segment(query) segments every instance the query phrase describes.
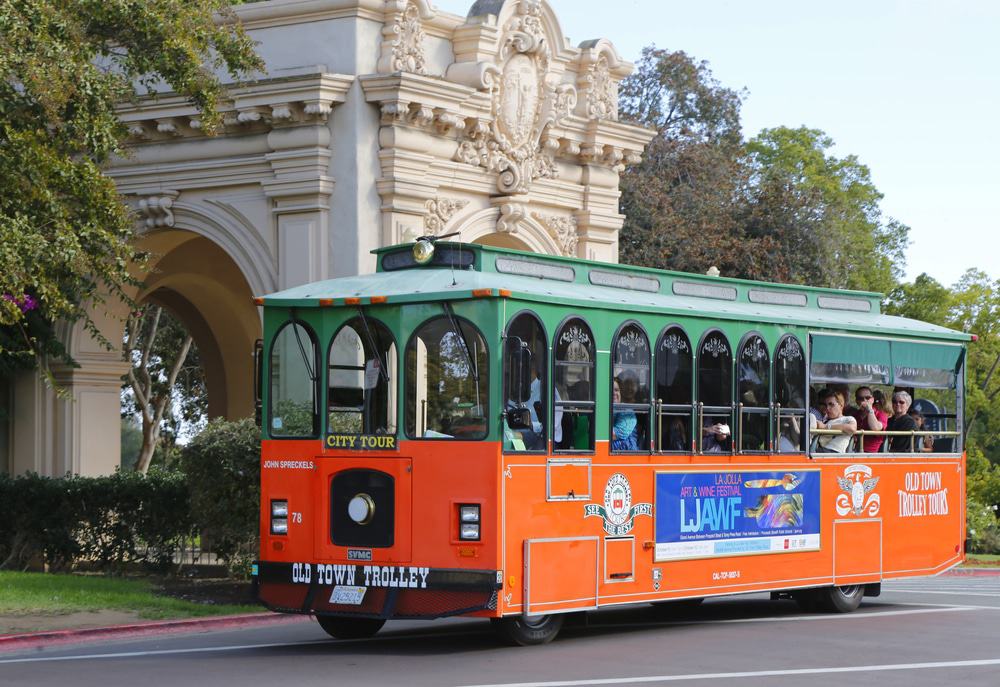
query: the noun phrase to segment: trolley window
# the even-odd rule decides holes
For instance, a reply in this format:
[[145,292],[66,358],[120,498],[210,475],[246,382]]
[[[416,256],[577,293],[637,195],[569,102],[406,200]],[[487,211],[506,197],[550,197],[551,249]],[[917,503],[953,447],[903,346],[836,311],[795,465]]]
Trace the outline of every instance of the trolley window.
[[413,438],[478,440],[487,437],[487,409],[489,386],[489,359],[486,343],[481,333],[466,319],[451,316],[431,319],[421,325],[409,340],[406,351],[405,421],[407,435]]
[[656,435],[657,451],[682,451],[687,452],[692,450],[693,372],[693,350],[689,339],[682,328],[674,326],[666,329],[661,336],[657,346],[655,359],[657,412]]
[[650,395],[649,391],[650,369],[650,349],[648,339],[642,328],[636,323],[629,323],[622,327],[614,340],[612,374],[612,410],[610,440],[611,451],[648,451],[650,432]]
[[546,337],[539,319],[532,312],[521,312],[513,318],[508,328],[505,339],[504,374],[504,393],[505,405],[503,433],[504,451],[541,451],[547,448],[547,436],[545,421],[547,417],[545,392],[547,385]]
[[328,432],[351,434],[383,434],[394,435],[396,430],[396,345],[386,325],[367,316],[354,318],[343,325],[331,341],[328,357]]
[[554,358],[553,435],[554,449],[561,451],[592,451],[594,447],[595,392],[594,385],[595,356],[596,351],[590,327],[581,318],[569,318],[557,331],[554,344],[555,353]]
[[304,323],[293,321],[283,326],[277,333],[272,342],[269,361],[269,433],[271,437],[291,438],[314,437],[318,432],[317,373],[317,344],[314,334]]
[[698,350],[698,385],[697,390],[700,413],[699,423],[700,429],[700,451],[705,453],[714,452],[730,452],[732,448],[732,432],[731,427],[733,423],[732,400],[732,351],[725,335],[719,331],[710,331],[703,338]]
[[805,391],[806,386],[805,367],[805,356],[801,345],[797,338],[788,334],[780,340],[776,349],[774,364],[774,392],[776,408],[777,440],[777,452],[801,452],[805,451],[805,424],[808,420]]
[[757,452],[767,450],[770,446],[770,358],[767,345],[759,335],[749,333],[744,339],[740,347],[738,357],[738,413],[739,445],[740,451]]

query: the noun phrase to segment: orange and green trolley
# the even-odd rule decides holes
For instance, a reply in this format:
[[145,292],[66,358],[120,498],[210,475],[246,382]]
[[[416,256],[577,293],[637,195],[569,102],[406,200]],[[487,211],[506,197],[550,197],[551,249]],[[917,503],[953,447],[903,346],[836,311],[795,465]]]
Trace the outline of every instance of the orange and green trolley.
[[[273,611],[314,615],[327,632],[339,638],[372,636],[390,618],[490,617],[504,638],[522,645],[552,640],[567,614],[626,604],[694,603],[708,596],[754,592],[793,597],[806,608],[845,612],[880,590],[881,580],[939,574],[964,560],[965,469],[962,434],[965,349],[972,335],[880,313],[880,294],[765,283],[544,256],[485,246],[425,240],[376,251],[376,273],[308,284],[257,299],[264,309],[264,338],[259,357],[262,419],[260,557],[253,570],[260,599]],[[874,430],[864,419],[849,436],[817,407],[820,397],[834,392],[846,406],[855,395],[904,399],[923,412],[923,426],[893,420]]]

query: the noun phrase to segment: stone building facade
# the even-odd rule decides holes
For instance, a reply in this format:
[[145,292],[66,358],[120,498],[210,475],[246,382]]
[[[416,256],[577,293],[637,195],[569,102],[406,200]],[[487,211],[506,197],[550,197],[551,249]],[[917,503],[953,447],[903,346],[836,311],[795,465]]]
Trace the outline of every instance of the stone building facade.
[[[427,0],[272,0],[236,8],[267,65],[267,73],[231,89],[222,133],[207,138],[193,106],[168,92],[120,109],[129,128],[133,153],[108,170],[139,216],[139,246],[153,257],[139,299],[167,306],[192,331],[205,363],[211,416],[242,417],[252,413],[252,345],[260,333],[260,319],[251,297],[311,281],[373,271],[372,248],[455,231],[459,240],[607,261],[617,261],[619,175],[625,164],[638,161],[653,132],[617,121],[618,82],[633,70],[607,40],[589,40],[573,48],[545,0],[477,0],[465,18],[436,10]],[[119,463],[119,392],[125,367],[118,352],[105,350],[78,327],[63,332],[79,367],[56,370],[67,398],[56,398],[34,374],[0,382],[9,420],[0,424],[0,471],[97,474],[111,472]],[[125,312],[112,308],[95,314],[109,340],[120,342]]]

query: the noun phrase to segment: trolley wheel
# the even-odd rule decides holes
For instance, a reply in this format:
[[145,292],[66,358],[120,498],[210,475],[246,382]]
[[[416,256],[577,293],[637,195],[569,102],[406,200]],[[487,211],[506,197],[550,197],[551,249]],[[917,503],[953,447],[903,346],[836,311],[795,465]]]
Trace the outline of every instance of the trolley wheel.
[[544,644],[553,640],[561,628],[565,618],[564,614],[556,614],[552,615],[515,616],[500,618],[492,618],[491,623],[494,629],[503,640],[514,645],[527,646]]
[[363,618],[339,616],[327,616],[319,615],[315,618],[325,632],[336,639],[360,639],[374,636],[382,627],[385,623],[385,619],[371,618]]
[[836,613],[848,613],[857,609],[861,602],[864,594],[864,585],[848,585],[827,587],[816,590],[820,606],[825,610]]

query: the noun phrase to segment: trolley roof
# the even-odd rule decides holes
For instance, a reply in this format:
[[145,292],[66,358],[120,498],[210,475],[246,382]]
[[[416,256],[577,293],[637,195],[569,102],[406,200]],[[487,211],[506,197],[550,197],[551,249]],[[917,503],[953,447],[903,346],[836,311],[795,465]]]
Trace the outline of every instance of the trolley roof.
[[412,243],[375,250],[379,265],[377,273],[318,281],[265,296],[265,306],[310,307],[370,304],[372,296],[387,304],[398,304],[482,297],[490,289],[493,296],[505,295],[520,300],[562,304],[568,306],[759,322],[962,341],[972,340],[969,334],[910,319],[880,313],[881,294],[727,278],[544,255],[482,245],[438,242],[431,263],[419,266],[412,257]]

